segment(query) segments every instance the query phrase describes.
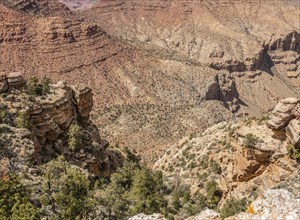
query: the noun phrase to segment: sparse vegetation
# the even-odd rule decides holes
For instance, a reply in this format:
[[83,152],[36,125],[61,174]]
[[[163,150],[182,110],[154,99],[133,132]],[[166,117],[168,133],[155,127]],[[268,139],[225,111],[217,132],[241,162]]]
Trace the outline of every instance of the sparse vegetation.
[[259,142],[258,136],[257,138],[254,134],[250,133],[246,135],[244,140],[243,143],[245,147],[250,148],[254,148]]
[[68,142],[69,148],[73,151],[74,151],[79,148],[82,144],[82,138],[83,138],[82,134],[80,130],[80,126],[77,124],[71,124],[69,128],[68,135],[69,135]]
[[49,93],[50,91],[50,79],[45,77],[42,78],[40,82],[36,76],[32,76],[28,81],[26,85],[25,91],[30,95],[33,96],[43,96]]
[[30,129],[31,127],[30,117],[28,113],[29,112],[24,111],[20,111],[15,121],[17,127],[19,128],[23,128]]
[[213,209],[217,208],[219,202],[220,202],[222,195],[222,191],[219,189],[218,184],[214,181],[209,181],[206,185],[207,199],[207,203],[208,207]]
[[221,174],[222,172],[221,166],[214,160],[212,160],[214,159],[210,160],[210,167],[211,171],[217,174]]
[[7,115],[7,113],[4,109],[0,109],[0,123],[4,123],[6,119]]
[[221,211],[221,218],[223,219],[237,214],[243,212],[247,210],[247,200],[245,199],[238,200],[236,199],[231,199],[227,201],[226,202],[223,207],[222,207],[220,211]]
[[289,145],[288,148],[288,153],[289,157],[296,160],[300,160],[300,147],[297,147],[293,145]]

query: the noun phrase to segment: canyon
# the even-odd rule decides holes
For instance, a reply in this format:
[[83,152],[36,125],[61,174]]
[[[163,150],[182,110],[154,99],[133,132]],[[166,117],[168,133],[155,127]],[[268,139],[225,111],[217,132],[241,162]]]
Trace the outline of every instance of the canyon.
[[[89,179],[109,179],[123,164],[126,159],[124,151],[148,168],[163,175],[167,190],[188,186],[190,191],[191,207],[182,206],[175,219],[223,219],[222,210],[232,198],[251,201],[245,210],[229,219],[254,219],[261,216],[271,220],[274,216],[300,217],[299,213],[293,212],[288,206],[296,207],[299,198],[300,96],[300,3],[296,0],[263,1],[259,0],[95,0],[50,0],[0,0],[0,117],[0,132],[0,144],[5,150],[5,156],[1,155],[0,179],[10,175],[12,168],[16,174],[28,173],[27,181],[40,181],[41,173],[40,166],[63,155],[68,164],[82,170]],[[210,209],[193,212],[194,195],[207,196],[207,183],[215,182],[221,194],[217,207],[217,212]],[[82,149],[71,150],[69,139],[74,125],[78,125],[83,136]],[[35,85],[33,76],[42,81],[39,89],[49,86],[49,93],[34,97],[29,91],[30,85]],[[265,212],[264,206],[268,209],[277,209],[280,198],[287,198],[294,202],[285,204],[282,212]],[[131,219],[164,219],[162,214],[141,213]],[[20,115],[29,119],[31,128],[21,128],[16,125]],[[34,159],[30,167],[26,161]]]
[[[45,75],[55,81],[64,80],[71,83],[84,82],[94,90],[94,110],[92,117],[103,132],[103,136],[116,145],[129,146],[144,155],[155,154],[160,155],[170,143],[174,143],[184,136],[204,129],[218,122],[242,115],[258,116],[271,110],[280,99],[299,96],[300,79],[299,74],[299,11],[294,1],[278,1],[274,6],[269,2],[222,0],[216,1],[137,1],[112,0],[95,2],[91,8],[75,12],[65,7],[55,8],[62,3],[35,3],[39,7],[33,7],[25,0],[13,6],[11,1],[2,1],[11,7],[1,6],[2,24],[0,37],[3,52],[0,56],[1,71],[22,71],[26,77],[33,75]],[[53,12],[55,17],[51,16],[43,11]],[[17,8],[17,12],[9,8]]]

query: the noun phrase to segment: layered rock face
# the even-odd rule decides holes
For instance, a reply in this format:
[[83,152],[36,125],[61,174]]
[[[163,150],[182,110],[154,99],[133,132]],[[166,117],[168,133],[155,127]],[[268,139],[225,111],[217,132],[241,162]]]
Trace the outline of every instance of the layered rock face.
[[[262,62],[265,58],[265,48],[271,50],[291,50],[299,53],[299,12],[296,4],[292,1],[277,1],[275,5],[268,2],[227,0],[191,1],[180,0],[158,1],[143,1],[143,2],[132,0],[127,1],[121,0],[114,0],[112,1],[98,1],[93,7],[93,9],[86,12],[88,18],[100,23],[110,34],[121,37],[132,42],[142,42],[144,46],[155,47],[158,49],[164,49],[175,51],[179,54],[204,63],[211,63],[212,68],[221,69],[226,69],[232,72],[237,71],[253,70],[264,67]],[[277,12],[282,13],[283,17],[278,16]],[[281,6],[285,5],[284,10]]]
[[286,136],[282,134],[281,138],[275,138],[272,130],[267,128],[265,122],[249,120],[244,122],[228,123],[222,123],[208,129],[202,134],[184,138],[176,144],[170,147],[162,158],[158,160],[154,166],[157,169],[161,169],[168,178],[170,182],[180,179],[182,184],[186,184],[191,186],[192,192],[205,193],[203,189],[207,181],[212,179],[218,181],[220,187],[223,192],[223,201],[232,197],[240,199],[244,197],[251,199],[254,194],[259,194],[265,190],[269,189],[286,180],[291,178],[297,174],[297,163],[287,157],[287,148],[290,142],[286,140]]
[[279,131],[285,129],[287,135],[290,140],[291,144],[296,145],[300,144],[300,114],[299,116],[300,108],[300,99],[294,98],[286,98],[288,99],[281,100],[276,106],[272,112],[271,117],[270,115],[270,120],[268,120],[268,126],[276,131]]
[[19,1],[11,0],[1,0],[0,3],[2,3],[9,7],[11,7],[20,11],[21,11],[35,15],[44,16],[66,16],[71,15],[71,11],[63,4],[58,1],[54,0],[55,1],[39,0],[17,0]]
[[[176,142],[181,138],[196,131],[201,131],[215,123],[236,116],[250,115],[259,116],[273,108],[278,100],[288,97],[297,97],[299,93],[298,60],[298,11],[290,1],[284,4],[279,1],[272,5],[266,2],[261,3],[259,7],[256,1],[158,1],[131,1],[112,0],[96,2],[93,7],[84,11],[73,12],[72,17],[39,17],[17,12],[1,5],[0,10],[1,21],[0,32],[1,49],[0,64],[4,71],[22,71],[26,76],[35,75],[46,75],[55,81],[64,80],[73,85],[83,81],[94,90],[94,106],[93,118],[103,131],[103,135],[113,143],[126,146],[131,146],[143,154],[145,146],[147,154],[165,150],[169,144]],[[19,8],[18,3],[9,7]],[[63,1],[70,4],[78,1]]]
[[[117,153],[107,150],[108,144],[106,140],[100,138],[99,132],[95,125],[89,119],[89,115],[93,108],[92,90],[84,85],[77,85],[70,87],[63,82],[59,82],[50,86],[50,92],[46,95],[33,97],[24,92],[24,86],[16,90],[15,84],[9,84],[9,89],[4,91],[4,96],[0,98],[1,104],[1,110],[4,109],[6,113],[6,117],[10,126],[7,127],[8,132],[3,132],[3,139],[8,141],[2,143],[5,148],[8,143],[8,149],[13,149],[13,153],[8,154],[1,159],[9,161],[16,157],[22,161],[16,163],[20,166],[13,172],[25,172],[22,168],[25,159],[21,160],[24,156],[16,154],[22,153],[29,156],[36,164],[40,164],[54,158],[59,154],[63,154],[68,161],[89,171],[91,175],[100,176],[109,176],[116,168],[122,162],[121,158]],[[78,120],[81,120],[80,129],[82,140],[80,150],[72,150],[68,147],[69,127]],[[19,142],[11,134],[13,131],[19,135],[24,145],[25,150],[23,150],[15,143]],[[19,119],[23,125],[26,122],[28,128],[20,129],[15,128],[16,124]],[[14,76],[23,77],[20,74],[9,74],[8,76]],[[32,147],[31,151],[25,149],[27,145]],[[8,172],[6,167],[0,172]],[[7,128],[3,127],[3,131]]]

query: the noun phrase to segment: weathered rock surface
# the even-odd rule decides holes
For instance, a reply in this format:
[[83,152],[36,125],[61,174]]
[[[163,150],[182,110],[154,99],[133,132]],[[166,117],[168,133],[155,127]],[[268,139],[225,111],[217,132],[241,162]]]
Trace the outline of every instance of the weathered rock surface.
[[283,219],[292,220],[300,218],[300,199],[293,196],[293,194],[286,190],[282,189],[278,189],[274,190],[268,190],[261,196],[255,200],[251,204],[254,212],[253,214],[247,213],[242,213],[237,215],[233,217],[225,218],[231,220],[239,220],[241,219],[246,220],[267,219],[265,220],[278,219]]
[[19,1],[11,0],[1,0],[0,3],[2,3],[9,7],[28,13],[35,15],[50,16],[66,16],[71,14],[71,11],[63,4],[56,0],[50,0],[52,1],[44,0],[17,0]]
[[[6,93],[5,97],[0,97],[1,108],[5,110],[6,114],[1,119],[0,123],[10,124],[8,132],[3,128],[0,133],[3,135],[1,144],[5,151],[0,159],[6,159],[9,161],[19,157],[18,155],[6,152],[5,147],[10,149],[14,146],[16,151],[22,151],[25,155],[29,153],[36,164],[40,164],[54,158],[58,154],[62,154],[68,161],[89,171],[91,175],[100,176],[109,176],[122,162],[121,156],[117,153],[107,149],[108,145],[106,140],[101,139],[99,132],[95,125],[89,119],[89,115],[92,110],[93,102],[91,89],[85,86],[81,85],[69,87],[62,82],[51,85],[49,93],[45,95],[33,97],[22,91],[13,89]],[[71,124],[75,124],[77,120],[81,122],[79,125],[82,138],[80,149],[72,149],[68,147],[68,130]],[[20,139],[25,139],[32,143],[27,146],[33,146],[33,152],[21,149],[18,144],[11,144],[15,142],[20,143],[13,135],[8,135],[11,133],[16,133]],[[28,120],[29,130],[15,128],[15,123],[18,119],[20,112],[26,112],[26,117],[21,120]],[[24,161],[16,163],[22,168]],[[0,171],[7,172],[7,167]],[[26,172],[23,168],[21,172]],[[21,154],[19,159],[23,158]]]
[[10,88],[20,89],[20,88],[24,87],[26,83],[25,79],[24,79],[22,74],[19,72],[12,72],[14,73],[9,73],[6,78],[8,84]]
[[4,73],[0,75],[0,93],[8,91],[9,87],[6,76]]
[[93,108],[93,99],[92,92],[91,88],[88,87],[83,84],[80,84],[72,87],[73,97],[74,97],[78,112],[82,117],[89,117],[90,114]]
[[144,214],[139,214],[137,215],[132,217],[127,220],[164,220],[166,219],[162,216],[164,215],[158,214],[148,215]]
[[96,2],[92,0],[58,0],[68,6],[70,9],[75,10],[82,10],[90,8],[95,3]]
[[286,98],[288,99],[280,100],[280,101],[275,107],[271,114],[270,119],[267,123],[269,127],[275,129],[275,130],[279,130],[287,126],[291,119],[292,119],[296,116],[293,113],[294,109],[296,106],[300,101],[299,99],[295,98]]
[[205,220],[203,219],[208,220],[218,220],[220,219],[220,215],[219,213],[215,211],[210,209],[207,209],[203,211],[199,214],[188,218],[185,220]]
[[[223,193],[223,199],[221,203],[228,198],[234,197],[240,199],[244,197],[251,199],[254,193],[259,193],[275,186],[286,179],[297,175],[297,163],[287,157],[287,147],[289,144],[284,134],[281,138],[275,137],[273,131],[266,126],[264,122],[248,120],[229,123],[224,122],[210,128],[200,134],[184,138],[176,144],[171,146],[166,152],[164,156],[155,163],[154,168],[162,170],[170,182],[180,179],[181,183],[190,185],[193,193],[199,190],[200,193],[205,193],[204,188],[206,182],[212,179],[217,180]],[[220,170],[216,170],[215,163],[218,164]]]
[[[121,0],[97,1],[92,8],[69,15],[54,9],[58,1],[29,1],[25,0],[17,1],[1,1],[11,3],[8,8],[0,4],[0,42],[2,50],[0,57],[1,71],[21,71],[27,76],[33,75],[40,76],[46,75],[54,81],[64,80],[72,85],[83,81],[94,90],[94,111],[92,116],[103,131],[103,136],[115,144],[134,147],[139,153],[144,153],[144,148],[148,149],[145,154],[154,154],[185,136],[197,131],[201,131],[214,123],[232,117],[232,112],[237,116],[250,115],[259,116],[273,108],[278,101],[287,97],[299,97],[300,79],[297,75],[299,62],[299,10],[292,1],[276,1],[276,5],[268,2],[223,0],[213,1],[186,1],[182,0],[150,1]],[[73,8],[89,2],[86,1],[70,1],[63,1]],[[31,8],[33,4],[37,5],[37,12]]]
[[292,120],[291,120],[286,128],[286,131],[287,135],[290,139],[291,144],[296,145],[300,144],[300,120],[294,119]]

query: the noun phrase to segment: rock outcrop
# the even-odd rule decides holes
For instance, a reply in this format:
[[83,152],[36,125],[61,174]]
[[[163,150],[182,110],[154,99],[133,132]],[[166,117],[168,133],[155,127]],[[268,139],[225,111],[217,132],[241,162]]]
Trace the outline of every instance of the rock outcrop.
[[295,197],[293,194],[286,190],[282,189],[276,189],[272,190],[268,190],[263,193],[263,195],[256,199],[251,203],[251,207],[254,213],[242,213],[237,215],[233,217],[226,218],[226,220],[237,220],[244,219],[242,220],[270,219],[291,219],[291,220],[300,218],[300,199]]
[[300,120],[294,119],[292,120],[291,120],[286,128],[286,133],[287,135],[290,139],[291,144],[295,145],[295,146],[300,144]]
[[300,99],[294,98],[286,98],[288,99],[281,100],[276,106],[272,112],[270,116],[270,118],[267,123],[269,127],[277,131],[284,129],[285,129],[287,137],[289,138],[290,142],[294,145],[298,145],[300,142],[300,130],[299,107]]
[[127,220],[164,220],[166,219],[162,216],[164,215],[158,214],[148,215],[144,214],[139,214],[137,215],[132,217]]
[[239,199],[245,198],[253,199],[254,194],[259,194],[264,191],[273,187],[289,178],[297,175],[297,163],[288,157],[287,148],[289,144],[284,134],[280,137],[275,137],[273,131],[266,126],[265,121],[256,121],[250,120],[231,122],[223,122],[208,129],[201,134],[197,134],[183,139],[176,144],[171,146],[166,152],[164,156],[155,163],[154,168],[162,170],[170,182],[177,181],[191,186],[191,191],[205,194],[204,187],[207,181],[212,180],[216,180],[223,193],[221,204],[227,199],[233,197]]
[[[25,92],[25,89],[18,87],[18,91],[13,87],[6,91],[5,96],[0,97],[1,111],[6,113],[1,115],[0,124],[4,123],[1,132],[3,142],[1,142],[2,147],[9,149],[13,153],[6,153],[2,159],[9,161],[14,160],[14,158],[23,159],[22,155],[17,156],[18,152],[30,155],[35,164],[40,164],[48,161],[54,158],[59,154],[63,155],[70,162],[89,171],[90,175],[101,176],[109,176],[122,162],[122,157],[117,153],[107,149],[108,145],[107,141],[101,138],[98,130],[94,124],[90,121],[89,116],[93,106],[93,95],[91,89],[83,85],[69,86],[63,82],[51,85],[48,93],[41,96],[37,96],[33,97]],[[70,135],[68,131],[71,125],[75,124],[80,127],[80,149],[76,149],[69,148],[68,139]],[[20,170],[24,172],[24,160],[17,162],[18,168],[16,172]],[[18,147],[20,143],[19,139],[24,140],[24,149]],[[5,166],[0,172],[7,173],[10,167]],[[32,151],[26,150],[26,141],[28,141],[28,146],[32,146]],[[23,77],[18,74],[12,74],[16,80]],[[9,133],[16,133],[19,135],[15,138]],[[16,126],[26,127],[26,129],[17,129]],[[9,86],[14,86],[17,84],[13,84]],[[17,82],[7,80],[10,82]]]
[[300,101],[299,99],[295,98],[286,98],[288,99],[280,100],[279,102],[275,107],[271,114],[270,119],[267,123],[269,127],[275,130],[279,130],[286,127],[290,121],[291,120],[295,117],[293,113],[294,109],[296,106]]
[[187,218],[186,220],[205,220],[203,219],[208,220],[217,220],[221,219],[219,213],[215,211],[210,209],[207,209],[203,211],[197,215]]
[[24,87],[26,83],[25,79],[24,79],[22,74],[19,72],[12,72],[7,75],[3,73],[1,74],[0,79],[1,86],[0,87],[0,92],[7,92],[7,90],[12,89],[20,89]]
[[79,115],[83,117],[89,117],[93,107],[93,99],[92,92],[91,88],[88,87],[83,84],[80,84],[72,87],[73,97],[75,101]]
[[23,77],[23,75],[19,72],[12,72],[14,73],[9,73],[6,78],[7,81],[10,88],[20,89],[21,88],[25,86],[26,82]]
[[[32,75],[41,76],[46,75],[54,81],[64,80],[70,84],[86,83],[94,92],[94,109],[92,117],[103,132],[103,136],[112,143],[135,148],[139,153],[147,155],[161,152],[169,145],[194,132],[200,132],[215,123],[237,116],[250,115],[260,117],[262,113],[267,112],[280,100],[287,97],[298,97],[300,81],[299,75],[298,24],[299,10],[290,0],[273,4],[269,2],[221,0],[197,1],[175,0],[159,1],[113,0],[95,2],[92,8],[82,11],[72,11],[72,17],[54,9],[57,1],[17,1],[2,0],[11,4],[0,5],[0,43],[2,50],[0,61],[1,71],[22,71],[27,78]],[[89,2],[62,0],[72,8]],[[37,5],[37,11],[33,10],[31,5]],[[147,160],[151,157],[145,156]]]
[[0,93],[8,91],[9,87],[6,76],[4,73],[0,75]]
[[0,3],[2,3],[9,7],[13,8],[17,10],[21,11],[35,15],[42,16],[66,16],[71,15],[71,11],[63,4],[56,0],[47,1],[49,0],[20,0],[16,1],[14,0],[1,0]]

